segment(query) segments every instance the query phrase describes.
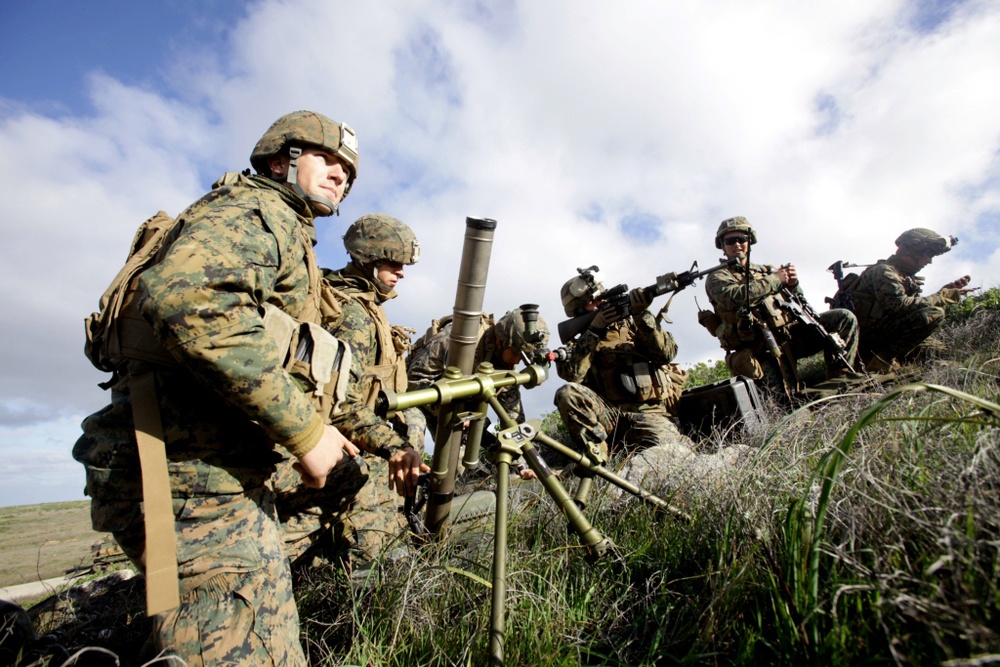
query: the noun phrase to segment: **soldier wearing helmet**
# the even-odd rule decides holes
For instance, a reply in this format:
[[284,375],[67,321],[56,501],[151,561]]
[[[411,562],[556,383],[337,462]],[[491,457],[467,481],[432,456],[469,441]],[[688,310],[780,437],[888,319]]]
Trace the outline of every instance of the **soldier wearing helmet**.
[[[522,360],[530,360],[534,351],[545,349],[549,336],[549,330],[544,319],[539,315],[535,324],[536,332],[534,337],[526,336],[526,325],[520,307],[507,312],[497,321],[490,315],[483,314],[477,335],[478,341],[474,357],[473,368],[484,362],[489,362],[497,369],[515,369]],[[449,351],[452,322],[450,315],[434,321],[422,338],[416,341],[406,364],[410,390],[428,387],[444,375]],[[517,423],[523,423],[525,419],[519,386],[510,386],[499,389],[496,396],[501,405]],[[436,432],[436,414],[431,410],[423,410],[431,434]],[[534,477],[533,472],[522,465],[518,472],[523,479]]]
[[[412,495],[420,472],[426,468],[421,459],[425,422],[418,408],[409,409],[388,422],[373,411],[379,391],[386,389],[401,393],[407,389],[405,357],[413,330],[389,324],[382,304],[397,296],[396,283],[404,277],[403,266],[415,264],[419,257],[419,243],[412,229],[397,218],[381,213],[365,214],[352,223],[342,239],[351,261],[340,270],[324,270],[325,283],[335,290],[343,309],[343,320],[329,327],[330,333],[351,346],[351,392],[332,423],[365,452],[366,476],[356,469],[353,480],[340,479],[340,489],[302,490],[288,461],[274,483],[279,493],[278,509],[285,532],[286,550],[294,563],[322,555],[332,562],[343,558],[345,548],[355,570],[372,561],[388,538],[399,535],[406,527],[402,513],[398,511],[395,489],[399,496]],[[341,535],[341,541],[335,544],[330,534]],[[363,484],[369,475],[377,483]]]
[[281,117],[266,131],[252,151],[250,161],[257,173],[284,184],[308,202],[314,216],[327,216],[338,212],[340,202],[348,193],[357,175],[358,163],[358,147],[356,133],[345,123],[338,124],[323,115],[308,111],[297,111]]
[[803,325],[780,304],[787,301],[782,291],[801,295],[796,268],[792,263],[777,267],[750,263],[751,247],[757,243],[756,231],[745,217],[735,216],[720,223],[715,236],[715,246],[723,251],[726,259],[739,258],[739,263],[708,275],[705,288],[717,318],[706,318],[711,331],[726,351],[726,362],[732,373],[759,380],[779,397],[794,398],[803,388],[798,378],[797,360],[824,351],[828,378],[845,377],[855,361],[857,346],[857,323],[852,313],[844,309],[829,310],[818,317],[826,333],[838,336],[844,347],[843,359],[838,358],[836,351],[820,333]]
[[555,394],[555,404],[576,448],[596,462],[604,462],[619,445],[632,450],[656,447],[678,461],[692,456],[690,440],[680,434],[674,422],[678,402],[686,377],[685,371],[672,362],[677,352],[676,342],[670,333],[662,329],[649,308],[651,297],[642,287],[628,291],[628,307],[620,310],[606,298],[608,292],[598,277],[597,266],[587,269],[578,269],[578,275],[563,284],[560,293],[567,317],[575,317],[588,312],[596,313],[588,328],[568,342],[566,355],[556,361],[557,374],[567,382]]
[[289,567],[273,512],[274,496],[269,483],[278,448],[294,459],[305,485],[320,488],[340,461],[349,462],[359,451],[329,421],[329,405],[322,407],[316,393],[339,368],[312,375],[321,362],[310,358],[299,364],[290,343],[293,331],[312,330],[340,315],[334,304],[320,299],[321,279],[313,248],[315,215],[331,215],[357,176],[357,141],[349,127],[314,112],[298,111],[279,118],[261,138],[250,158],[259,175],[231,171],[217,181],[210,192],[182,212],[152,265],[140,273],[133,289],[140,317],[152,327],[147,338],[165,354],[146,356],[136,346],[138,333],[122,332],[125,362],[112,387],[112,405],[87,418],[73,454],[86,468],[94,529],[111,532],[126,554],[146,573],[148,605],[155,629],[147,646],[193,666],[230,663],[305,665]]
[[945,305],[958,302],[969,291],[970,275],[963,276],[945,285],[937,293],[922,297],[922,280],[916,273],[931,264],[934,258],[948,252],[959,241],[954,237],[944,237],[929,229],[915,228],[903,232],[895,241],[898,250],[888,258],[880,260],[862,272],[852,293],[855,311],[860,327],[860,354],[870,370],[879,371],[891,370],[900,362],[916,357],[920,352],[929,352],[933,344],[928,340],[945,318]]

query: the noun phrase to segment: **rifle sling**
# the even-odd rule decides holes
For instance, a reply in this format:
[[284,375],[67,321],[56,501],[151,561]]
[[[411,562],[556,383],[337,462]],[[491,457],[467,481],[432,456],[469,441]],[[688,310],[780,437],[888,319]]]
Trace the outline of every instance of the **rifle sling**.
[[151,369],[130,375],[130,386],[133,415],[141,468],[144,510],[145,545],[143,557],[146,572],[147,614],[151,616],[171,610],[179,605],[178,571],[174,517],[161,419],[155,388],[155,375]]

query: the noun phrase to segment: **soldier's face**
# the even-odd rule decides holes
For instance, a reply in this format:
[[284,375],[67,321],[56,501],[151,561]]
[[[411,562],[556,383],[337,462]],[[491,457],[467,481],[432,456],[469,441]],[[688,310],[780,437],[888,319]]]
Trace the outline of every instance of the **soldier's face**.
[[725,256],[729,258],[740,256],[745,257],[749,249],[750,243],[749,235],[743,231],[735,231],[726,233],[723,237],[723,243],[722,245]]
[[[313,147],[304,148],[297,162],[297,181],[306,194],[322,197],[336,203],[342,200],[350,172],[347,163],[341,158],[328,151]],[[290,161],[288,156],[281,155],[274,158],[271,164],[272,174],[276,180],[282,180],[287,174]]]
[[404,278],[404,265],[399,262],[385,260],[380,263],[377,269],[376,276],[379,282],[390,287],[395,287],[398,281]]

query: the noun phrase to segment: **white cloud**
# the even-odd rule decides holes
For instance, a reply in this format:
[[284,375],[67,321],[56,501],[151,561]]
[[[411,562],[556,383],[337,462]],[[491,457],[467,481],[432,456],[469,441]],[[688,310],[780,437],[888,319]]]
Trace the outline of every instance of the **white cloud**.
[[[538,302],[552,329],[562,317],[558,288],[579,267],[597,263],[611,283],[650,284],[658,274],[717,262],[712,236],[720,219],[745,214],[761,232],[754,260],[797,263],[810,301],[820,311],[835,285],[825,268],[838,258],[867,263],[888,254],[900,230],[921,225],[962,237],[962,244],[925,271],[933,287],[967,271],[989,288],[1000,274],[997,236],[986,223],[999,215],[1000,7],[987,0],[961,2],[934,31],[915,31],[910,5],[891,1],[800,4],[796,2],[694,3],[509,2],[496,9],[469,2],[381,4],[258,1],[219,43],[177,44],[160,88],[128,86],[96,69],[89,82],[92,112],[45,116],[8,99],[0,108],[0,181],[6,184],[0,203],[0,305],[7,314],[0,403],[13,421],[34,419],[39,429],[60,415],[85,414],[107,399],[93,385],[101,378],[82,357],[82,322],[121,263],[136,225],[160,207],[176,214],[225,169],[243,169],[255,140],[276,116],[296,108],[313,108],[355,126],[361,141],[360,177],[340,216],[321,225],[320,259],[332,267],[345,263],[340,237],[350,220],[372,209],[397,215],[418,231],[424,251],[388,309],[393,320],[420,330],[452,308],[466,215],[498,220],[485,307],[498,314],[525,301]],[[695,321],[695,300],[707,304],[701,283],[678,295],[670,309],[682,363],[720,357],[721,349]],[[527,393],[529,412],[549,411],[557,379]]]

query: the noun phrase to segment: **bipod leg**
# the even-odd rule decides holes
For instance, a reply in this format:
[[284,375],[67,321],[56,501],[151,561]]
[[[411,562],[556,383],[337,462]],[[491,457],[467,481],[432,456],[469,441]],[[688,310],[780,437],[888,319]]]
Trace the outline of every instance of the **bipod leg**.
[[593,487],[593,475],[581,476],[574,497],[574,502],[581,510],[586,508],[590,493]]
[[532,439],[540,434],[538,420],[530,420],[520,425],[516,424],[498,433],[498,445],[500,454],[512,454],[512,459],[518,455],[522,455],[530,468],[534,471],[548,494],[561,510],[573,530],[592,555],[601,557],[614,546],[612,542],[595,529],[558,479],[537,453],[532,443]]
[[507,534],[508,506],[509,502],[509,482],[510,466],[514,457],[501,447],[496,458],[496,499],[492,593],[491,602],[489,648],[491,667],[502,667],[504,656],[506,576]]
[[[593,482],[594,474],[590,468],[582,466],[576,467],[572,473],[580,479],[577,488],[574,498],[574,501],[581,510],[586,509],[593,486]],[[584,438],[584,443],[586,447],[588,456],[591,462],[596,465],[600,465],[607,462],[608,448],[606,444],[602,442],[596,443],[591,442]]]
[[539,432],[533,438],[567,457],[593,475],[600,477],[649,504],[687,522],[691,521],[690,515],[663,499],[647,491],[612,472],[601,465],[596,464],[587,456]]

